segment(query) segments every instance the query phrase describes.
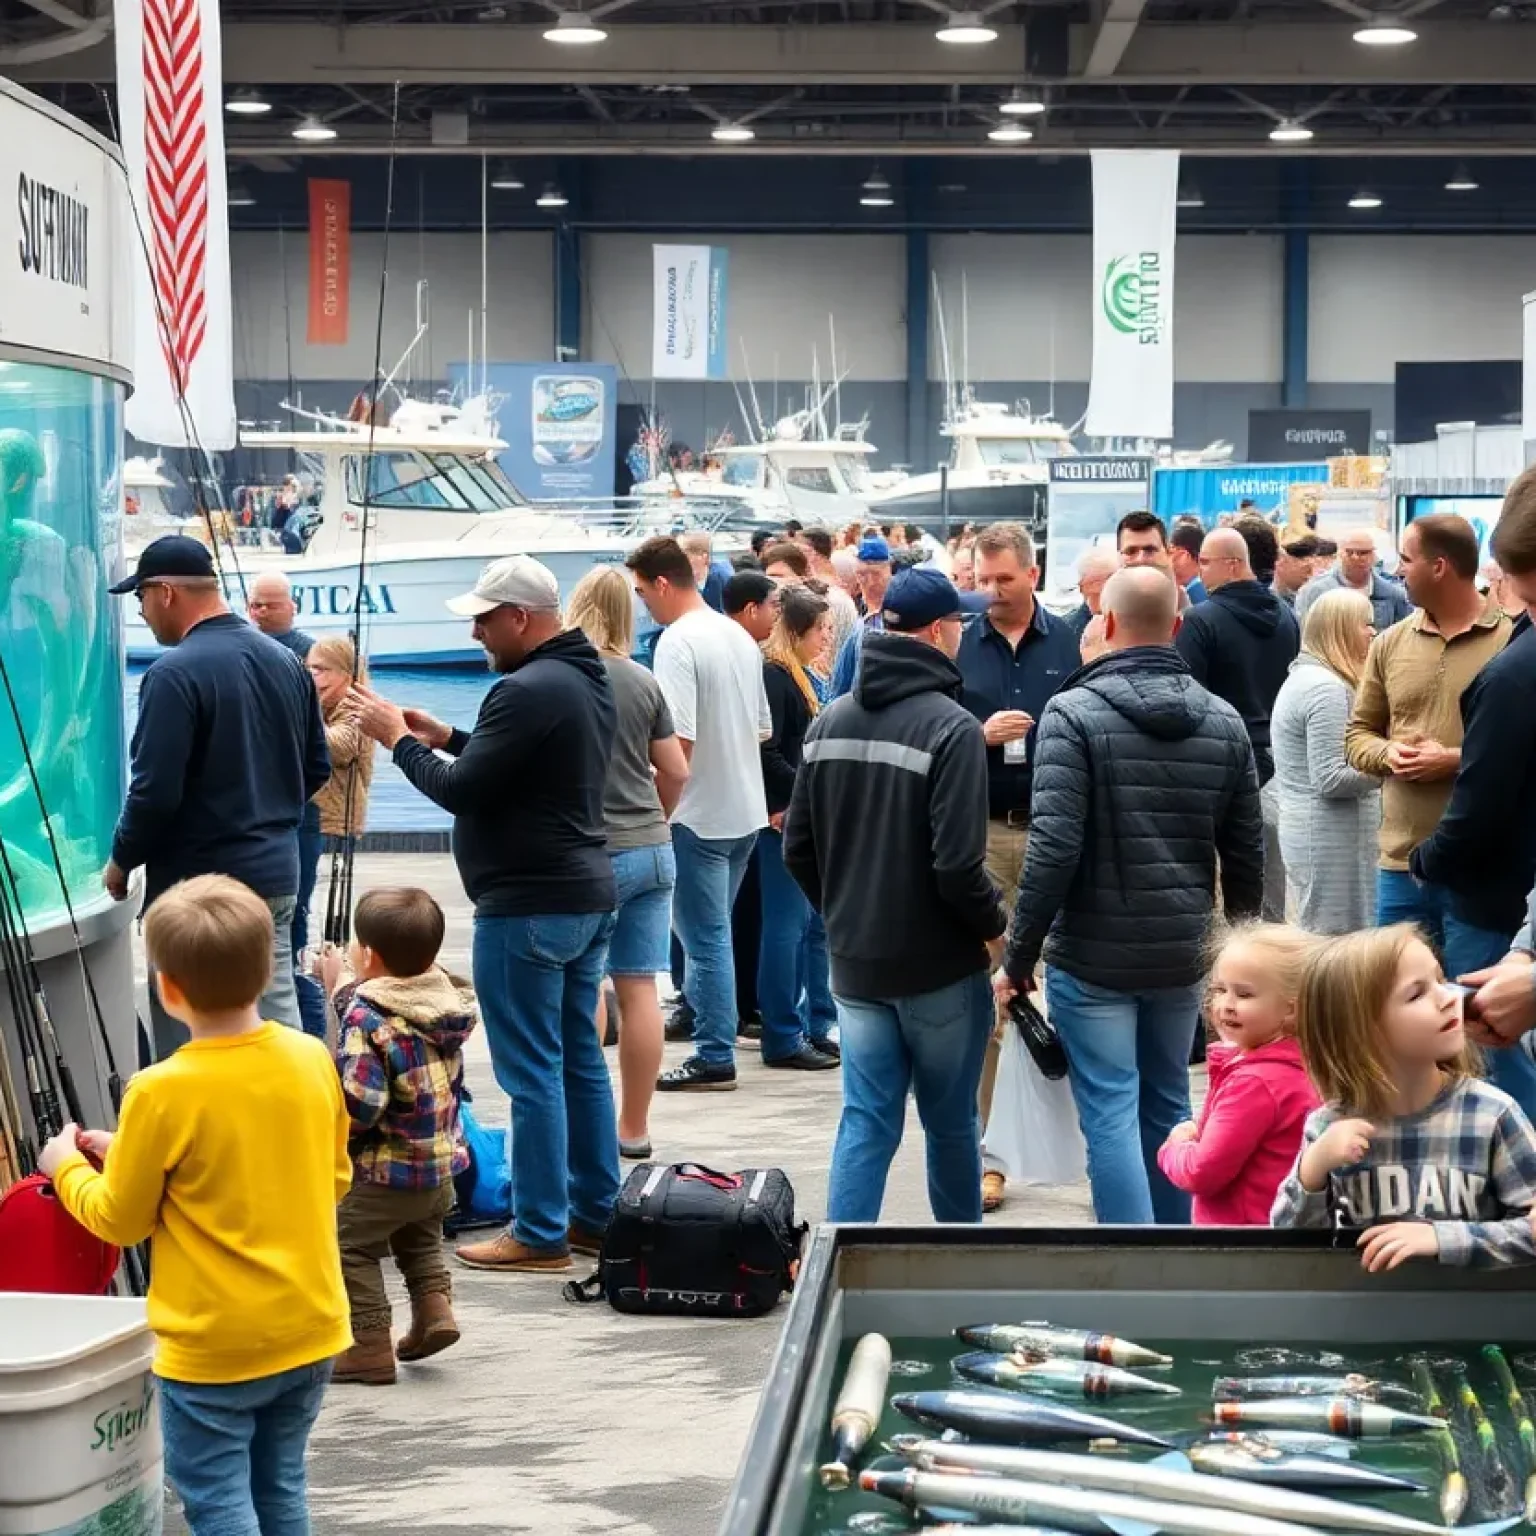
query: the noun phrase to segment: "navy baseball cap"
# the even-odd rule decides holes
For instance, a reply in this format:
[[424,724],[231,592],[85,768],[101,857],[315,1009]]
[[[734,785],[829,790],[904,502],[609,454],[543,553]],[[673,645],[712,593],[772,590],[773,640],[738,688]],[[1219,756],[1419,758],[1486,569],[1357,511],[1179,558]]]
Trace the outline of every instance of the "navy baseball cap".
[[891,559],[891,552],[887,541],[881,537],[871,536],[863,539],[858,546],[856,559],[862,563],[889,563]]
[[923,629],[937,621],[987,611],[991,601],[985,594],[961,593],[941,571],[931,566],[916,566],[901,570],[893,577],[884,599],[882,618],[886,630],[895,633],[912,632]]
[[166,578],[211,579],[216,575],[211,550],[196,539],[182,535],[167,535],[153,541],[143,550],[134,573],[108,589],[112,594],[121,595],[137,592],[145,582]]

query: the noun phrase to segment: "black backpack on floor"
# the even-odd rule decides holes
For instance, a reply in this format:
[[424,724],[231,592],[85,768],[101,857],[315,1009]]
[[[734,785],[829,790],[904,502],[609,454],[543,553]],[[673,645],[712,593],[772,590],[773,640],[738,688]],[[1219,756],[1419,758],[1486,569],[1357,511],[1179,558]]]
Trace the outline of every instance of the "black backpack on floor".
[[794,1192],[786,1174],[780,1169],[746,1169],[727,1175],[691,1162],[674,1165],[644,1164],[631,1171],[615,1204],[596,1273],[586,1281],[568,1283],[564,1291],[569,1300],[589,1303],[604,1297],[620,1312],[655,1315],[751,1317],[769,1312],[792,1286],[807,1225],[795,1223]]

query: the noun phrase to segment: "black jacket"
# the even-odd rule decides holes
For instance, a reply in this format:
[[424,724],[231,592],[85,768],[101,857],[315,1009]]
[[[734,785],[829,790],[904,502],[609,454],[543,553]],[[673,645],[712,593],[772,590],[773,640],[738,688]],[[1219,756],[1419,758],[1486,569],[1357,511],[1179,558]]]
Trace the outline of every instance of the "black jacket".
[[125,873],[146,866],[146,903],[183,878],[209,873],[231,875],[267,899],[296,895],[299,889],[298,827],[307,803],[331,775],[319,703],[312,680],[295,655],[236,615],[226,613],[197,623],[176,646],[157,659],[143,676],[133,740],[131,785],[113,837],[112,859]]
[[1235,581],[1210,593],[1206,601],[1186,611],[1175,645],[1196,681],[1237,709],[1247,727],[1261,785],[1273,776],[1270,723],[1274,702],[1300,647],[1299,626],[1293,609],[1256,581]]
[[801,762],[804,740],[813,718],[805,697],[789,670],[778,662],[764,660],[764,683],[772,719],[772,735],[759,746],[767,807],[770,815],[787,809]]
[[870,632],[864,638],[860,671],[853,692],[830,705],[810,727],[784,830],[785,865],[825,920],[834,991],[857,998],[902,998],[936,990],[988,968],[985,941],[1002,935],[1007,915],[986,872],[987,776],[982,728],[958,701],[964,686],[957,666],[941,652],[910,637]]
[[615,887],[606,845],[602,790],[617,718],[611,688],[599,653],[578,629],[561,633],[537,648],[486,694],[473,733],[455,730],[447,749],[456,761],[448,762],[410,736],[395,745],[394,760],[416,789],[454,815],[453,853],[466,891],[480,916],[521,916],[594,913],[615,907]]
[[1460,704],[1464,728],[1461,761],[1449,802],[1434,833],[1410,855],[1410,868],[1415,877],[1451,890],[1453,916],[1473,926],[1512,936],[1524,920],[1527,894],[1536,880],[1536,635],[1529,627],[1483,668],[1463,693]]
[[1049,704],[1038,726],[1030,840],[1004,965],[1016,982],[1030,977],[1043,948],[1046,961],[1087,982],[1124,993],[1188,985],[1202,976],[1219,859],[1225,910],[1233,920],[1259,914],[1263,893],[1263,834],[1252,748],[1235,709],[1197,684],[1179,656],[1169,647],[1139,647],[1103,656],[1074,675]]

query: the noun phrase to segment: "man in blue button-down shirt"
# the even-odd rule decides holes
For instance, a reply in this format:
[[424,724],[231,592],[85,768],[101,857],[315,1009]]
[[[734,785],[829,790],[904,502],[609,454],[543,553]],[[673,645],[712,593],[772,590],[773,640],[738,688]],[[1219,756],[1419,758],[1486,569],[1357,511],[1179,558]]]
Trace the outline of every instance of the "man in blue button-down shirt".
[[[975,542],[976,586],[992,600],[988,612],[966,627],[956,660],[966,685],[961,703],[981,722],[987,748],[989,812],[986,866],[1012,912],[1027,849],[1031,776],[1031,740],[1035,723],[1050,699],[1080,663],[1078,637],[1067,621],[1048,612],[1035,598],[1039,574],[1031,534],[1019,523],[997,523],[982,529]],[[1000,1010],[984,1067],[979,1104],[983,1132],[989,1115],[1006,1015]],[[987,1156],[984,1148],[983,1204],[993,1210],[1003,1202],[1006,1172]]]

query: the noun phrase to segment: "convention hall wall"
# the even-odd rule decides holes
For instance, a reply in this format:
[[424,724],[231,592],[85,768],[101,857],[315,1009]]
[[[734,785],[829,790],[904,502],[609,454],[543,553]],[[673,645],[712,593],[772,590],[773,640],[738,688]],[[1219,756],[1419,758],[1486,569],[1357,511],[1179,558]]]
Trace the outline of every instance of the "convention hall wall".
[[[907,244],[903,234],[685,235],[676,238],[729,249],[729,381],[652,383],[650,376],[651,245],[667,234],[584,232],[579,241],[582,355],[619,366],[622,398],[659,404],[678,440],[698,445],[723,429],[742,430],[735,388],[750,372],[765,419],[802,405],[814,363],[829,380],[834,324],[844,421],[867,416],[882,463],[931,462],[938,456],[945,370],[937,317],[943,307],[950,369],[988,399],[1023,399],[1069,423],[1084,410],[1091,355],[1088,236],[1066,234],[932,234],[927,255],[942,304],[930,304],[926,451],[907,442]],[[1308,405],[1370,408],[1376,427],[1391,429],[1396,364],[1519,357],[1521,295],[1536,288],[1536,236],[1314,235],[1308,240]],[[1176,287],[1176,434],[1181,447],[1227,438],[1243,449],[1248,409],[1282,404],[1285,251],[1282,234],[1195,234],[1179,239]],[[306,339],[308,244],[301,233],[237,232],[233,238],[236,371],[243,417],[270,419],[291,385],[313,406],[344,405],[372,373],[382,241],[378,233],[358,232],[352,244],[351,326],[344,346],[310,346]],[[393,236],[381,357],[390,368],[415,330],[415,284],[427,280],[432,325],[414,374],[418,381],[440,380],[465,354],[472,314],[478,347],[482,249],[478,233],[411,233]],[[518,231],[490,235],[488,330],[493,361],[551,357],[555,330],[555,241],[548,231]]]

